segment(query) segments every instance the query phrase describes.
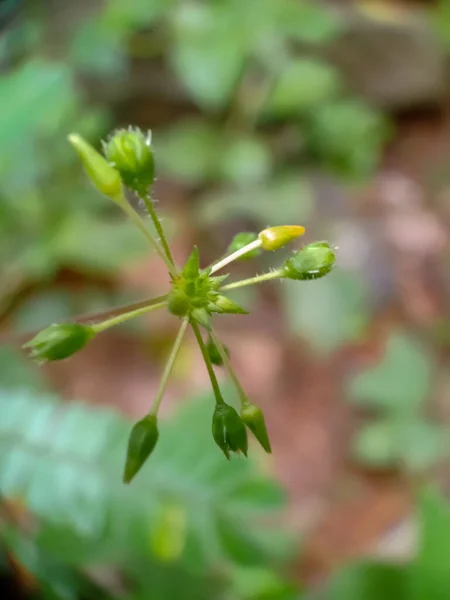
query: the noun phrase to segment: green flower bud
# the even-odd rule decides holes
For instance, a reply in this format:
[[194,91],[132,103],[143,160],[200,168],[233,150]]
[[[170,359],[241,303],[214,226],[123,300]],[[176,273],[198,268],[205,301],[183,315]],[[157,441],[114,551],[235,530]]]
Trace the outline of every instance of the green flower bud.
[[214,308],[213,312],[223,313],[230,314],[248,314],[248,312],[239,305],[225,296],[219,294],[214,300]]
[[185,264],[183,268],[183,275],[186,279],[191,280],[196,279],[199,273],[199,253],[198,248],[199,247],[195,246]]
[[[242,232],[235,235],[230,244],[227,250],[226,254],[231,254],[239,250],[258,239],[258,234],[251,232]],[[256,248],[238,258],[237,260],[242,261],[253,259],[259,255],[261,251],[260,248]]]
[[223,403],[224,404],[217,404],[213,415],[212,430],[214,440],[219,447],[224,453],[228,460],[230,452],[241,452],[247,457],[248,444],[246,428],[243,422],[233,407]]
[[154,159],[151,147],[151,133],[145,135],[139,128],[131,128],[128,130],[122,130],[116,131],[104,146],[105,155],[109,161],[117,170],[120,174],[125,185],[134,190],[140,192],[145,192],[154,180]]
[[260,444],[267,453],[271,453],[271,447],[262,410],[254,404],[247,403],[242,407],[241,414],[241,418],[246,425],[252,432]]
[[[221,366],[223,365],[223,360],[217,346],[214,342],[210,336],[209,338],[206,347],[209,357],[211,361],[214,365]],[[224,345],[224,349],[228,357],[230,354],[229,349]]]
[[274,226],[266,229],[260,232],[258,236],[261,242],[262,248],[265,250],[274,251],[281,248],[290,242],[301,236],[305,233],[305,228],[301,226]]
[[168,308],[171,313],[176,316],[182,317],[187,315],[191,307],[191,303],[189,298],[182,290],[174,289],[169,293],[168,298]]
[[98,191],[120,205],[124,201],[121,177],[117,170],[113,168],[103,156],[99,153],[87,142],[82,137],[77,134],[72,134],[67,138],[79,155],[84,165],[86,171],[91,181]]
[[53,324],[41,331],[32,339],[22,347],[30,350],[30,357],[39,362],[43,362],[61,360],[69,357],[74,354],[85,346],[95,334],[95,332],[92,327],[74,323],[66,324]]
[[307,245],[287,260],[282,268],[283,277],[296,280],[310,280],[319,278],[328,274],[333,268],[335,261],[335,253],[327,242],[318,242]]
[[123,477],[124,483],[129,483],[139,471],[155,447],[158,440],[159,435],[156,415],[148,415],[134,425],[129,436],[127,454]]

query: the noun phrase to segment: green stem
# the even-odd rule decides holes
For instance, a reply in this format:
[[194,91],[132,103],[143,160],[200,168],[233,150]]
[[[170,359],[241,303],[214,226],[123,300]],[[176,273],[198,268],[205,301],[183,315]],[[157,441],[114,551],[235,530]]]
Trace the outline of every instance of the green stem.
[[183,319],[183,320],[175,341],[170,354],[163,373],[153,405],[149,413],[151,415],[157,415],[157,413],[161,404],[166,386],[178,354],[189,322],[188,318]]
[[220,269],[244,255],[261,246],[261,240],[257,239],[219,261],[212,266],[210,272],[212,274]]
[[120,314],[104,321],[99,323],[93,324],[92,328],[96,333],[100,333],[109,328],[123,323],[131,319],[153,311],[163,307],[167,305],[167,300],[162,300],[164,301],[155,302],[134,310]]
[[216,404],[224,404],[218,381],[216,376],[209,356],[203,339],[198,325],[194,320],[191,324],[193,330],[199,346],[208,371],[215,397],[216,401]]
[[273,271],[247,279],[235,282],[224,286],[219,289],[223,290],[228,290],[235,289],[264,282],[282,277],[282,269],[277,270]]
[[155,208],[151,199],[147,193],[143,193],[138,195],[143,201],[151,218],[159,237],[165,253],[167,258],[174,267],[175,265],[171,250],[166,236],[160,220],[156,212]]
[[239,396],[241,406],[244,406],[248,401],[247,396],[235,372],[230,359],[226,351],[224,346],[217,335],[214,330],[211,330],[210,335],[216,346],[218,350],[227,371],[235,386]]
[[177,274],[174,266],[165,254],[158,242],[149,231],[142,218],[126,200],[125,200],[119,204],[123,210],[140,230],[166,265],[171,275],[175,277]]

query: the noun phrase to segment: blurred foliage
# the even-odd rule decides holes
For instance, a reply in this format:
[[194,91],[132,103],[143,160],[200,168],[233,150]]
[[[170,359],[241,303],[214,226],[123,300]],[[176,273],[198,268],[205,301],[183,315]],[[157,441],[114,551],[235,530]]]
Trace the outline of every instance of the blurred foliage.
[[9,351],[2,347],[2,365],[8,366],[8,373],[1,377],[0,409],[2,416],[0,427],[0,487],[3,500],[20,506],[38,518],[37,526],[26,532],[3,521],[2,536],[8,547],[43,585],[44,597],[61,598],[78,597],[87,580],[86,571],[98,565],[109,565],[126,579],[131,597],[194,598],[222,597],[220,590],[239,588],[239,598],[291,599],[295,589],[277,573],[294,549],[293,540],[275,524],[284,504],[284,496],[279,487],[247,460],[224,461],[211,439],[209,424],[214,403],[210,397],[192,400],[162,426],[165,431],[152,459],[132,486],[124,486],[121,481],[123,453],[130,427],[129,421],[110,408],[94,408],[80,402],[62,404],[39,385],[41,392],[33,391],[27,384],[35,386],[35,374]]
[[448,428],[428,418],[425,411],[427,398],[430,391],[433,372],[432,360],[427,350],[409,335],[401,331],[391,333],[387,341],[384,355],[378,364],[356,375],[349,383],[349,397],[353,404],[364,409],[372,409],[377,417],[358,432],[354,444],[354,451],[356,458],[371,467],[378,468],[400,467],[412,472],[419,472],[427,469],[448,455],[449,443]]

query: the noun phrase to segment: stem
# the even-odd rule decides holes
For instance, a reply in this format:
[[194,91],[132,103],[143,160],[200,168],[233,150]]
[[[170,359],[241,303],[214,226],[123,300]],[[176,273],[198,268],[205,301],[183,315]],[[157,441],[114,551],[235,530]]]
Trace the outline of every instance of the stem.
[[159,243],[153,236],[149,231],[144,222],[142,218],[126,200],[120,203],[120,206],[133,222],[141,231],[157,253],[165,263],[168,269],[170,274],[175,277],[176,275],[176,271],[173,265],[167,257],[161,247]]
[[212,274],[228,264],[234,261],[240,257],[257,248],[261,247],[261,241],[258,239],[238,250],[226,257],[221,260],[212,266],[210,273]]
[[210,334],[217,348],[222,359],[226,369],[235,386],[238,393],[241,405],[244,406],[248,401],[247,396],[235,372],[230,359],[223,345],[215,331],[211,330]]
[[209,356],[203,339],[199,328],[197,322],[190,322],[206,365],[213,389],[216,401],[216,404],[224,404],[218,381],[216,376]]
[[155,208],[151,199],[147,193],[145,193],[138,195],[143,201],[151,218],[159,237],[165,253],[167,258],[173,266],[175,266],[174,261],[169,244],[160,220],[156,212]]
[[264,282],[282,277],[282,273],[281,268],[277,270],[273,271],[247,279],[235,282],[224,286],[219,289],[223,290],[228,290],[235,289]]
[[153,405],[149,413],[151,415],[156,415],[162,401],[164,392],[178,354],[184,337],[189,320],[186,318],[183,320],[175,341],[170,354],[163,373]]
[[96,324],[93,324],[92,327],[95,333],[99,333],[111,327],[118,325],[127,321],[131,319],[153,311],[163,307],[167,305],[167,299],[162,301],[153,303],[137,309],[127,312],[121,314]]

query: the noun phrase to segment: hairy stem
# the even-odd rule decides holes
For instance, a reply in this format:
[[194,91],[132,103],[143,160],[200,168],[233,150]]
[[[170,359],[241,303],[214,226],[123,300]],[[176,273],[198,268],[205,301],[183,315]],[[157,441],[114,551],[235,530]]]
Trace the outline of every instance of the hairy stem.
[[166,386],[178,354],[189,322],[188,318],[183,319],[183,320],[165,367],[158,389],[157,394],[149,414],[152,415],[156,415],[161,404]]
[[151,303],[144,306],[128,312],[125,312],[99,323],[95,323],[92,327],[96,333],[100,333],[109,328],[123,323],[129,320],[142,315],[164,307],[167,305],[167,300],[162,300],[162,301]]
[[210,378],[216,401],[216,404],[224,404],[218,381],[216,376],[209,356],[202,336],[199,327],[197,323],[193,321],[191,324],[193,330],[202,354]]
[[228,290],[235,289],[264,282],[267,281],[280,278],[282,277],[282,273],[281,268],[277,270],[273,271],[247,279],[228,284],[220,288],[222,290]]
[[175,266],[174,260],[172,254],[168,241],[163,228],[152,201],[150,197],[147,193],[143,193],[138,195],[143,201],[151,218],[160,239],[162,246],[167,258],[170,262],[172,266]]

